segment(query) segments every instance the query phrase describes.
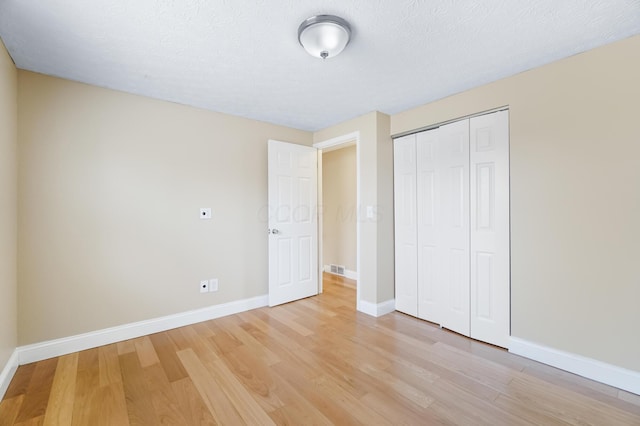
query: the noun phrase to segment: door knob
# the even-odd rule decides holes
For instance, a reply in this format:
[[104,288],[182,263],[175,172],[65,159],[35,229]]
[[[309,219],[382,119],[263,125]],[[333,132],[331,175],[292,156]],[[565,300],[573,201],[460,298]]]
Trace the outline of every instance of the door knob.
[[278,234],[281,232],[277,229],[272,229],[271,232],[273,234]]

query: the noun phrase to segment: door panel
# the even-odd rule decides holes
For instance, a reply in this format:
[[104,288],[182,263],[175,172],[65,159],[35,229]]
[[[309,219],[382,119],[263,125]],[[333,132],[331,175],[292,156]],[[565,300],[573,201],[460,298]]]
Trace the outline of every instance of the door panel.
[[442,219],[439,227],[443,268],[440,277],[440,284],[444,290],[444,296],[441,322],[442,326],[469,337],[470,328],[469,323],[469,276],[470,272],[469,261],[469,120],[463,120],[439,127],[439,163],[442,170],[440,184],[440,214]]
[[[475,251],[475,259],[474,278],[476,283],[475,312],[474,319],[481,319],[490,320],[495,317],[493,302],[495,289],[494,286],[494,254]],[[473,337],[477,334],[472,322],[471,334]]]
[[394,140],[394,191],[395,201],[394,205],[395,225],[395,269],[396,309],[407,314],[417,316],[417,237],[416,214],[416,135],[410,135]]
[[470,135],[471,190],[472,213],[471,218],[471,301],[471,337],[507,348],[510,331],[510,266],[509,243],[509,154],[508,111],[502,111],[470,119]]
[[318,294],[317,223],[317,150],[310,147],[275,141],[268,141],[269,245],[269,305],[272,306]]
[[418,317],[439,324],[442,318],[442,301],[444,297],[442,283],[442,247],[440,225],[442,218],[440,210],[440,176],[442,172],[439,162],[440,151],[439,146],[439,129],[433,129],[416,134],[416,148],[418,161],[417,168],[417,203],[418,260]]

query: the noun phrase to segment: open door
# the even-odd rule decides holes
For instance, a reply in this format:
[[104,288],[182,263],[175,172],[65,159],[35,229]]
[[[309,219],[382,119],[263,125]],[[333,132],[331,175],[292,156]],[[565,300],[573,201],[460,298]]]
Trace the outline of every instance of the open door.
[[318,248],[317,199],[317,148],[270,140],[268,144],[269,257],[269,306],[274,306],[318,294]]

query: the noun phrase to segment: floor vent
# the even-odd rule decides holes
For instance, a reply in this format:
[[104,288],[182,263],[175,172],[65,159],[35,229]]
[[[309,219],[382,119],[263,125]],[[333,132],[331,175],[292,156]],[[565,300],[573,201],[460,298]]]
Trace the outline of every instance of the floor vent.
[[336,274],[345,276],[345,267],[341,265],[337,265],[331,264],[330,267],[330,272]]

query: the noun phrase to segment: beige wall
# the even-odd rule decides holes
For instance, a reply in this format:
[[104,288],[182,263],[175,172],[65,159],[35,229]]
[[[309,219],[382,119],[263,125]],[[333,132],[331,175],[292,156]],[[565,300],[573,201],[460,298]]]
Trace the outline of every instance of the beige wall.
[[[504,105],[510,107],[511,187],[511,270],[512,336],[635,370],[640,372],[640,342],[638,328],[640,321],[640,269],[637,262],[640,248],[640,87],[640,35],[472,90],[391,117],[391,133],[395,134]],[[394,255],[390,247],[387,256]]]
[[376,138],[377,160],[376,164],[377,176],[376,184],[377,192],[377,232],[376,237],[377,257],[376,272],[377,276],[376,301],[380,303],[394,299],[395,295],[394,258],[389,256],[389,252],[393,253],[394,244],[393,165],[393,147],[390,129],[390,116],[376,112]]
[[[358,243],[360,252],[359,279],[359,300],[375,304],[385,302],[394,298],[393,263],[393,204],[392,177],[393,169],[392,146],[389,134],[390,116],[377,112],[372,112],[315,133],[312,138],[317,143],[356,132],[360,134],[358,143],[359,157],[360,201],[359,214],[360,235]],[[366,211],[366,206],[372,206],[376,212],[374,219],[369,219],[362,213]]]
[[[308,144],[312,141],[309,133],[18,71],[19,198],[19,344],[26,344],[264,294],[267,290],[266,221],[266,140],[270,138]],[[524,339],[640,371],[640,339],[636,339],[640,315],[640,275],[637,265],[640,218],[640,129],[636,123],[640,93],[637,77],[640,73],[640,35],[390,117],[374,112],[313,134],[314,143],[360,130],[361,205],[377,207],[374,221],[360,216],[361,300],[376,304],[393,298],[392,148],[390,135],[505,105],[510,107],[512,271],[512,335]],[[1,261],[0,280],[0,363],[14,347],[15,287],[15,160],[15,68],[2,48],[0,52],[0,193]],[[221,291],[201,296],[196,289],[199,279],[219,277]],[[198,207],[213,207],[213,220],[197,220]]]
[[322,194],[323,246],[323,263],[327,265],[331,264],[344,265],[348,270],[357,272],[356,258],[357,250],[356,237],[357,211],[356,168],[356,145],[328,152],[324,152],[322,156]]
[[[266,221],[267,185],[267,142],[268,138],[311,145],[311,133],[94,87],[19,70],[19,343],[23,345],[266,294],[268,273]],[[200,279],[219,278],[219,292],[200,295],[198,288]],[[198,218],[200,206],[213,208],[213,219],[204,221]]]
[[0,372],[3,369],[17,345],[17,71],[1,40],[0,42]]

